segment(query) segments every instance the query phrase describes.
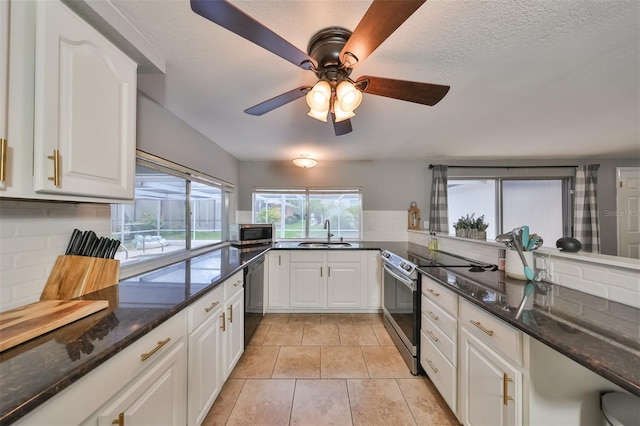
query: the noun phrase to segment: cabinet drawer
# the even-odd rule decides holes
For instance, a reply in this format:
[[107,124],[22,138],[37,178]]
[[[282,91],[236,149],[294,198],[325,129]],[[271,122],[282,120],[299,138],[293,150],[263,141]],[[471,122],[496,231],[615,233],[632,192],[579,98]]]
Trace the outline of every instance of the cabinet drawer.
[[474,306],[468,302],[462,300],[460,306],[460,314],[459,321],[474,335],[493,348],[498,350],[512,360],[522,366],[523,358],[523,340],[521,332],[489,313]]
[[426,316],[447,336],[453,341],[455,342],[457,337],[457,319],[448,313],[438,305],[422,294],[421,300],[422,308],[421,306],[422,314]]
[[324,263],[326,250],[304,250],[292,250],[290,253],[290,262],[311,262]]
[[333,250],[327,251],[327,262],[361,262],[361,251],[349,249],[347,250]]
[[457,410],[457,388],[456,379],[457,381],[456,369],[442,354],[434,345],[432,341],[426,336],[424,332],[421,332],[420,341],[420,362],[423,368],[431,380],[451,409],[455,413]]
[[422,293],[449,313],[455,317],[457,317],[458,311],[458,296],[452,291],[448,289],[443,285],[438,283],[434,280],[422,274],[421,277],[421,283]]
[[441,352],[449,361],[453,366],[457,365],[457,360],[456,341],[451,339],[446,335],[423,313],[422,318],[421,331]]
[[243,279],[244,281],[243,270],[233,275],[224,282],[224,300],[226,301],[232,297],[243,288]]
[[188,325],[187,327],[189,335],[194,330],[208,318],[215,314],[218,310],[222,308],[224,304],[224,285],[218,285],[202,297],[188,307],[188,319],[187,317]]

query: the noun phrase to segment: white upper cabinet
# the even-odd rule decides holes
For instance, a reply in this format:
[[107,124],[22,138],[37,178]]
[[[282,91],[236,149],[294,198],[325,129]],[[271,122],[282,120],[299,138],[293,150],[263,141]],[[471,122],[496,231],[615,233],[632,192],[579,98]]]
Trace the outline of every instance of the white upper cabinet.
[[37,3],[36,16],[34,138],[34,188],[36,192],[114,199],[134,199],[134,186],[136,121],[136,64],[105,38],[61,3],[56,1],[45,1]]
[[4,187],[5,175],[5,171],[7,156],[7,124],[8,116],[7,112],[8,108],[8,78],[9,56],[9,4],[6,0],[0,3],[0,188]]

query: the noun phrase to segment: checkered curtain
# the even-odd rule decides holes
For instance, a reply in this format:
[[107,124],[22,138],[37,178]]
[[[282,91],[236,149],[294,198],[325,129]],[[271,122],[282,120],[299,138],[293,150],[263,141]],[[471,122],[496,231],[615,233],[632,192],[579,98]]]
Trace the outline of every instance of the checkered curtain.
[[447,186],[447,174],[448,166],[444,165],[433,165],[433,174],[430,207],[430,230],[432,231],[448,233],[448,209]]
[[574,218],[573,222],[574,232],[574,237],[582,243],[582,250],[588,252],[599,253],[599,229],[597,199],[597,172],[600,164],[592,164],[590,165],[581,165],[577,167],[575,180],[574,203]]

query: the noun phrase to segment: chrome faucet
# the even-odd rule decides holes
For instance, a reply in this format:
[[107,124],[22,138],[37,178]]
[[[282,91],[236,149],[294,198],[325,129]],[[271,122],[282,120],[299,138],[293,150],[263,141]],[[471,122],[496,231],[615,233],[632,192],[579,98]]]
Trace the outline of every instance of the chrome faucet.
[[331,241],[331,237],[335,235],[331,233],[330,221],[327,218],[324,223],[324,229],[326,229],[328,230],[327,235],[327,241],[329,242]]

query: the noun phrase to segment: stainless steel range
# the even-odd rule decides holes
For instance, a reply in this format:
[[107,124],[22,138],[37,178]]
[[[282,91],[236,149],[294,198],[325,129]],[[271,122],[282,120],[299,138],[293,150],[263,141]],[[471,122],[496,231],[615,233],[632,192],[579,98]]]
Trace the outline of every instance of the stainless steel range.
[[384,272],[383,289],[383,302],[384,324],[403,358],[407,364],[412,374],[418,375],[419,369],[419,355],[418,350],[420,327],[420,299],[419,276],[415,264],[389,251],[383,250],[382,255]]
[[492,264],[486,264],[443,252],[430,252],[431,258],[421,257],[415,254],[407,252],[406,258],[384,249],[382,256],[384,270],[383,291],[383,301],[384,323],[391,337],[409,368],[412,374],[419,375],[419,351],[421,312],[421,274],[416,268],[422,267],[431,268],[435,267],[442,268],[467,277],[471,277],[478,272],[497,270],[497,266]]

